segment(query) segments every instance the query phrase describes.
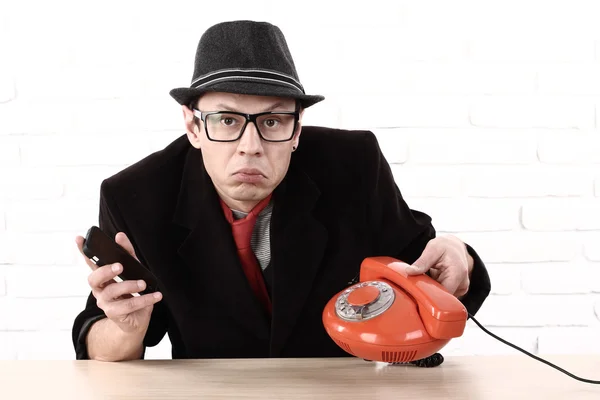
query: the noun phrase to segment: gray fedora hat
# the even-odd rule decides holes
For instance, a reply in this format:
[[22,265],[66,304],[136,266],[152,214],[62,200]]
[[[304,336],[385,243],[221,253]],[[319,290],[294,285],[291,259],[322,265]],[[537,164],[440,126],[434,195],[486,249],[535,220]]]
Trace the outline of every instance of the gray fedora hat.
[[278,27],[266,22],[242,21],[221,22],[209,28],[201,37],[196,51],[193,75],[190,86],[172,89],[169,94],[181,105],[189,105],[193,99],[206,92],[220,92],[293,98],[299,100],[304,109],[325,99],[322,95],[307,95],[300,81],[284,35]]

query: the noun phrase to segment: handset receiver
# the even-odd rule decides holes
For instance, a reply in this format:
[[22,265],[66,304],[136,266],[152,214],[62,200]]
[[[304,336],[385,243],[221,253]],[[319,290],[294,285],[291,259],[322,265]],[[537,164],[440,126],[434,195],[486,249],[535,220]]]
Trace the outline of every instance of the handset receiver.
[[381,256],[365,258],[361,264],[360,281],[371,281],[383,279],[388,281],[412,297],[417,304],[424,327],[431,336],[438,339],[450,339],[458,337],[463,334],[468,316],[468,312],[463,304],[440,284],[426,274],[414,275],[408,275],[405,270],[406,264],[392,257]]

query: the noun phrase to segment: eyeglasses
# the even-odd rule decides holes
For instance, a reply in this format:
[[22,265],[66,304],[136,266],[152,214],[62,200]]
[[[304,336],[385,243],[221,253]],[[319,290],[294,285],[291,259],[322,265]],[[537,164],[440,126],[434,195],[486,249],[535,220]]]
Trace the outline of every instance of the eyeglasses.
[[299,112],[267,112],[251,114],[229,111],[203,112],[193,108],[193,114],[204,123],[205,131],[209,140],[219,142],[233,142],[239,140],[244,132],[248,122],[254,123],[258,133],[262,140],[269,142],[283,142],[290,141],[293,137],[299,118]]

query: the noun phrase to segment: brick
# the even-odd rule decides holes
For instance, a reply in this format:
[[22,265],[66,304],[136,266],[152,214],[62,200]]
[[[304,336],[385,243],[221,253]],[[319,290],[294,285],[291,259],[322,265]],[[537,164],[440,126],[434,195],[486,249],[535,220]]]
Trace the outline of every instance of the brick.
[[529,164],[537,162],[537,141],[532,135],[512,134],[508,133],[484,135],[478,130],[445,130],[429,130],[418,135],[414,135],[411,139],[409,150],[409,162],[419,164],[423,163],[428,164]]
[[[362,81],[356,89],[360,93],[367,94],[400,93],[404,95],[461,95],[468,92],[468,72],[463,64],[453,63],[433,63],[411,62],[396,63],[383,61],[380,65],[377,73]],[[353,88],[347,85],[346,89],[349,93]]]
[[[183,120],[180,106],[169,96],[163,96],[157,98],[120,98],[100,100],[83,99],[76,102],[71,98],[45,98],[25,99],[21,98],[0,107],[0,133],[27,135],[32,146],[42,147],[38,153],[45,149],[47,153],[43,159],[54,158],[59,159],[65,155],[77,156],[79,154],[94,156],[100,150],[105,152],[100,156],[110,159],[113,153],[123,154],[147,151],[146,135],[150,132],[182,129]],[[36,110],[36,118],[31,118],[29,110]],[[79,145],[81,153],[71,154]],[[46,139],[46,135],[57,135]],[[32,138],[29,135],[39,135]]]
[[[16,360],[17,358],[18,349],[15,343],[14,333],[10,332],[0,332],[0,360]],[[0,305],[1,308],[1,302]]]
[[485,262],[496,263],[520,263],[562,261],[569,262],[581,255],[581,244],[579,239],[571,234],[565,233],[538,233],[521,231],[513,232],[472,232],[456,233],[456,236],[472,246]]
[[161,342],[156,346],[147,348],[144,359],[147,360],[172,359],[172,345],[168,335],[165,335]]
[[15,298],[48,298],[71,297],[84,297],[89,295],[90,290],[87,279],[91,271],[82,259],[78,266],[42,266],[16,265],[8,267],[6,271],[6,286],[8,295]]
[[[77,106],[61,99],[55,100],[43,100],[33,101],[24,99],[20,97],[14,101],[4,104],[0,107],[0,133],[5,134],[15,134],[19,135],[32,134],[36,135],[45,134],[51,134],[71,131],[76,133],[76,128],[74,125],[74,111]],[[31,110],[35,110],[35,118],[31,118]],[[27,124],[22,122],[27,120]]]
[[593,199],[591,200],[586,198],[574,199],[573,198],[567,199],[559,199],[537,200],[528,204],[523,206],[521,221],[525,229],[533,231],[557,231],[580,230],[600,230],[600,201]]
[[408,198],[415,197],[449,198],[459,196],[461,192],[461,177],[457,174],[455,170],[439,166],[412,166],[406,165],[391,165],[391,169],[395,180],[403,196]]
[[[591,277],[592,269],[588,262],[576,262],[570,263],[557,262],[553,263],[536,263],[522,266],[522,287],[524,292],[530,294],[583,294],[591,292],[593,283]],[[588,277],[587,279],[582,277]]]
[[540,162],[551,164],[577,164],[600,163],[600,136],[594,133],[590,134],[586,133],[580,134],[566,133],[568,134],[561,134],[545,135],[540,138],[538,153]]
[[596,327],[580,328],[568,327],[570,328],[545,328],[540,331],[538,342],[538,346],[539,354],[600,354],[600,342],[597,337],[600,337],[600,328]]
[[558,64],[548,64],[541,66],[537,76],[538,90],[540,94],[549,95],[595,95],[600,94],[600,72],[594,64],[572,63],[562,63]]
[[18,143],[15,138],[9,137],[0,137],[0,168],[7,167],[18,166],[20,162],[20,156],[19,147]]
[[377,130],[373,133],[375,134],[380,148],[387,162],[391,164],[400,164],[406,162],[408,155],[408,140],[403,134],[401,130],[385,129],[387,130]]
[[[467,43],[456,38],[448,37],[441,37],[436,35],[431,37],[424,36],[417,40],[413,40],[408,36],[394,36],[399,40],[394,40],[398,46],[396,54],[394,56],[396,61],[433,62],[447,63],[461,61],[465,58],[468,48]],[[344,44],[347,46],[348,50],[352,50],[352,42],[344,40]],[[369,40],[369,35],[365,35],[363,40]]]
[[[0,106],[12,100],[16,97],[14,77],[15,79],[13,60],[11,48],[15,44],[9,39],[11,36],[8,31],[9,25],[7,17],[0,17],[0,52],[3,56],[3,60],[0,66]],[[0,10],[3,15],[11,15],[11,12],[4,7],[0,6]]]
[[[86,138],[79,142],[87,149],[95,148],[105,152],[102,157],[111,159],[113,153],[127,155],[148,152],[146,136],[149,132],[181,130],[183,122],[181,107],[169,96],[161,92],[158,97],[140,98],[136,97],[120,98],[110,100],[82,102],[73,107],[73,130],[68,132],[70,141],[84,134],[98,138],[90,140]],[[106,141],[106,147],[102,147],[97,141]]]
[[577,98],[521,96],[495,96],[493,97],[480,97],[473,100],[470,109],[470,120],[473,126],[478,127],[509,128],[552,128],[575,129],[593,129],[595,125],[595,107],[593,102],[584,98]]
[[5,231],[4,230],[0,230],[0,265],[10,263],[10,262],[12,255],[8,253],[10,248],[9,246],[9,242],[10,238],[9,234]]
[[437,230],[447,232],[453,232],[508,231],[519,227],[519,206],[511,202],[505,202],[493,199],[443,199],[421,198],[412,198],[407,201],[411,208],[419,210],[430,215]]
[[[340,126],[341,122],[341,111],[338,102],[334,96],[327,96],[327,101],[311,106],[311,108],[305,111],[301,122],[303,127],[308,126],[325,126],[334,128]],[[154,149],[159,150],[163,148],[169,142],[181,135],[182,130],[171,132],[160,132],[161,137],[158,142],[154,141],[152,143]],[[300,145],[302,145],[302,139],[300,139]],[[158,149],[156,146],[158,144]]]
[[11,167],[0,168],[0,201],[5,201],[9,202],[25,200],[48,200],[60,198],[64,193],[64,185],[54,169],[50,168],[30,168],[17,166]]
[[[522,354],[515,349],[499,341],[482,330],[474,324],[469,323],[461,337],[451,340],[440,352],[445,356],[459,356],[500,355],[505,355]],[[537,328],[505,328],[501,327],[489,329],[484,325],[490,332],[534,354],[537,352]],[[479,321],[478,317],[475,318]]]
[[[174,141],[181,137],[186,135],[185,130],[179,130],[175,131],[165,131],[149,133],[148,136],[148,140],[151,151],[154,152],[162,150]],[[307,126],[304,123],[303,126]]]
[[75,244],[75,235],[85,235],[85,230],[71,233],[35,233],[13,232],[0,232],[0,263],[15,264],[42,265],[73,265],[80,262],[81,256]]
[[[293,25],[282,27],[304,84],[307,91],[323,93],[327,102],[335,95],[363,95],[376,93],[397,94],[413,94],[404,89],[409,85],[422,93],[435,88],[434,84],[426,81],[428,75],[443,87],[458,87],[443,77],[451,76],[450,67],[454,62],[464,60],[467,48],[466,43],[457,38],[421,35],[418,41],[406,34],[406,27],[399,28],[396,20],[389,27],[380,23],[380,18],[375,19],[377,26],[371,26],[365,29],[355,24],[345,26],[349,21],[345,17],[343,21],[328,21],[323,27],[309,32]],[[440,77],[419,71],[419,67],[426,69],[438,63],[444,63],[445,68],[440,68]],[[390,52],[390,43],[385,40],[373,40],[374,37],[383,38],[394,38],[394,51]],[[338,65],[351,65],[353,68],[339,68]],[[417,83],[411,85],[411,80],[419,79]],[[406,66],[411,67],[412,76],[407,70]],[[310,20],[314,21],[314,13],[311,13]],[[360,23],[368,22],[363,16]],[[371,73],[360,73],[367,70]],[[360,56],[356,55],[359,48]],[[299,15],[293,15],[296,20]],[[314,63],[317,58],[320,62]]]
[[72,327],[74,318],[84,309],[86,298],[76,298],[24,299],[17,299],[9,297],[4,297],[0,303],[0,330],[22,331],[56,330],[69,331]]
[[[166,73],[159,73],[155,70],[147,69],[140,69],[139,65],[123,62],[103,65],[52,65],[47,67],[46,73],[54,79],[41,79],[41,80],[19,79],[18,93],[20,98],[31,101],[48,101],[53,99],[64,102],[69,102],[75,99],[82,101],[126,99],[139,99],[142,104],[142,99],[154,98],[165,95],[171,88],[176,72],[172,62],[165,62],[163,71],[170,71]],[[189,78],[188,74],[181,77]],[[96,121],[97,117],[90,120]],[[21,71],[22,76],[25,71]],[[75,110],[80,110],[77,106]]]
[[47,166],[69,166],[96,165],[127,165],[135,162],[149,154],[149,148],[146,141],[141,137],[124,135],[120,136],[113,135],[107,136],[70,136],[62,135],[55,136],[26,137],[22,139],[21,146],[22,161],[24,165],[32,167]]
[[112,166],[84,166],[76,168],[66,167],[58,168],[61,182],[64,184],[64,195],[66,200],[71,201],[97,201],[100,193],[100,186],[103,180],[112,176],[126,167],[123,165],[114,165]]
[[[489,63],[478,63],[468,64],[460,61],[460,55],[465,53],[465,44],[458,42],[450,44],[454,57],[449,53],[446,57],[447,61],[455,58],[457,62],[421,62],[428,57],[414,52],[414,59],[410,59],[410,48],[405,53],[395,52],[393,56],[385,54],[386,59],[381,61],[377,67],[377,73],[370,75],[367,79],[357,80],[354,71],[361,69],[355,66],[350,72],[336,71],[332,70],[328,76],[326,72],[320,71],[323,83],[315,87],[321,88],[325,87],[339,95],[359,93],[365,95],[398,93],[404,95],[485,95],[492,94],[533,95],[536,85],[537,69],[532,65],[504,62],[500,65]],[[329,44],[343,47],[351,43],[347,37]],[[372,70],[373,60],[365,58],[364,70]],[[414,45],[419,46],[424,42],[412,41]],[[346,85],[349,80],[354,80],[355,85]],[[331,76],[340,76],[340,79],[331,79]],[[391,62],[391,57],[398,62]],[[425,46],[430,44],[425,40]],[[316,58],[312,54],[310,59]],[[334,86],[337,81],[339,87]]]
[[567,326],[587,326],[597,322],[594,313],[593,304],[586,295],[555,296],[549,295],[530,295],[496,296],[490,295],[482,306],[476,318],[484,327],[533,327],[554,326],[558,327]]
[[[5,274],[1,273],[0,274],[0,297],[5,296],[6,294],[6,281]],[[2,271],[0,268],[0,272]]]
[[494,39],[484,36],[480,39],[475,39],[470,41],[470,53],[471,59],[475,61],[496,62],[542,62],[546,63],[559,62],[588,62],[594,60],[594,45],[592,41],[585,40],[567,39],[556,40],[554,38],[546,40],[536,40],[531,37],[517,35],[509,38],[505,37]]
[[518,293],[520,291],[521,281],[521,271],[524,267],[524,264],[512,264],[490,263],[485,262],[491,282],[491,295],[510,295]]
[[[381,9],[376,7],[370,8],[357,6],[350,5],[344,9],[344,18],[338,18],[332,19],[331,15],[338,15],[341,9],[334,3],[329,3],[319,4],[319,12],[315,13],[308,7],[304,9],[300,9],[292,13],[284,12],[277,12],[275,17],[287,37],[287,32],[292,29],[298,26],[298,21],[305,19],[310,19],[312,27],[318,31],[323,27],[334,26],[340,29],[348,29],[343,32],[350,34],[352,29],[359,31],[354,38],[358,39],[360,36],[377,34],[372,31],[372,29],[380,29],[387,26],[396,26],[398,23],[398,19],[403,19],[402,15],[407,11],[405,5],[401,2],[388,5],[383,13]],[[263,0],[261,5],[256,6],[259,11],[254,18],[260,18],[273,4]],[[239,17],[243,19],[249,10],[243,10],[244,2],[239,3],[241,8]],[[364,41],[357,44],[357,48],[363,48],[368,51],[368,42]],[[315,34],[315,41],[320,37]],[[214,14],[218,14],[216,9]]]
[[11,73],[7,69],[0,65],[0,104],[6,103],[11,101],[16,98],[15,84],[14,79]]
[[14,339],[17,350],[17,360],[74,360],[75,354],[71,336],[63,331],[46,330],[37,332],[13,332]]
[[405,128],[410,127],[428,128],[433,127],[437,128],[468,127],[468,106],[464,97],[445,96],[441,97],[435,96],[408,96],[390,95],[370,96],[366,95],[360,97],[349,95],[340,99],[341,117],[340,128],[351,129]]
[[463,180],[464,186],[464,195],[469,197],[504,198],[543,197],[552,196],[556,197],[579,196],[587,196],[591,194],[593,189],[593,180],[589,168],[569,167],[553,168],[549,166],[536,168],[506,166],[502,167],[492,166],[483,166],[464,172]]
[[73,201],[59,200],[57,201],[46,201],[40,205],[38,202],[22,202],[11,205],[7,207],[6,216],[6,226],[8,230],[22,232],[62,232],[85,231],[92,225],[96,224],[98,219],[98,200],[94,201]]
[[591,261],[600,261],[600,235],[596,235],[595,237],[592,237],[584,243],[584,254],[587,259]]
[[530,95],[535,91],[536,75],[536,70],[534,66],[517,63],[504,62],[497,64],[491,63],[463,64],[459,64],[458,67],[467,73],[466,87],[463,89],[467,94],[480,95]]
[[591,287],[591,291],[595,293],[600,293],[600,262],[590,262],[588,265],[589,278],[588,280]]
[[[509,94],[530,95],[535,91],[536,73],[534,68],[516,64],[503,63],[502,65],[496,65],[483,63],[475,64],[467,64],[459,62],[453,63],[435,63],[425,64],[421,63],[389,64],[395,73],[391,75],[392,81],[388,83],[390,89],[395,89],[397,93],[421,95],[425,94],[450,95],[466,95]],[[377,76],[389,81],[390,76]],[[385,86],[383,81],[380,86]]]

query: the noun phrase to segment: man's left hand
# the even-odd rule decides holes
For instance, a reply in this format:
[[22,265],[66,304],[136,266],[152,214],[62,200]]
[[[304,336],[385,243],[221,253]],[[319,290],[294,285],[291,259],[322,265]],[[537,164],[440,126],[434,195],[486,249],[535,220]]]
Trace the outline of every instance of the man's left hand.
[[416,275],[425,273],[429,271],[429,275],[447,289],[450,293],[459,298],[465,295],[469,289],[470,281],[470,276],[473,266],[473,259],[468,253],[465,243],[456,237],[451,235],[437,237],[429,241],[420,257],[411,265],[406,268],[406,272],[410,275]]

